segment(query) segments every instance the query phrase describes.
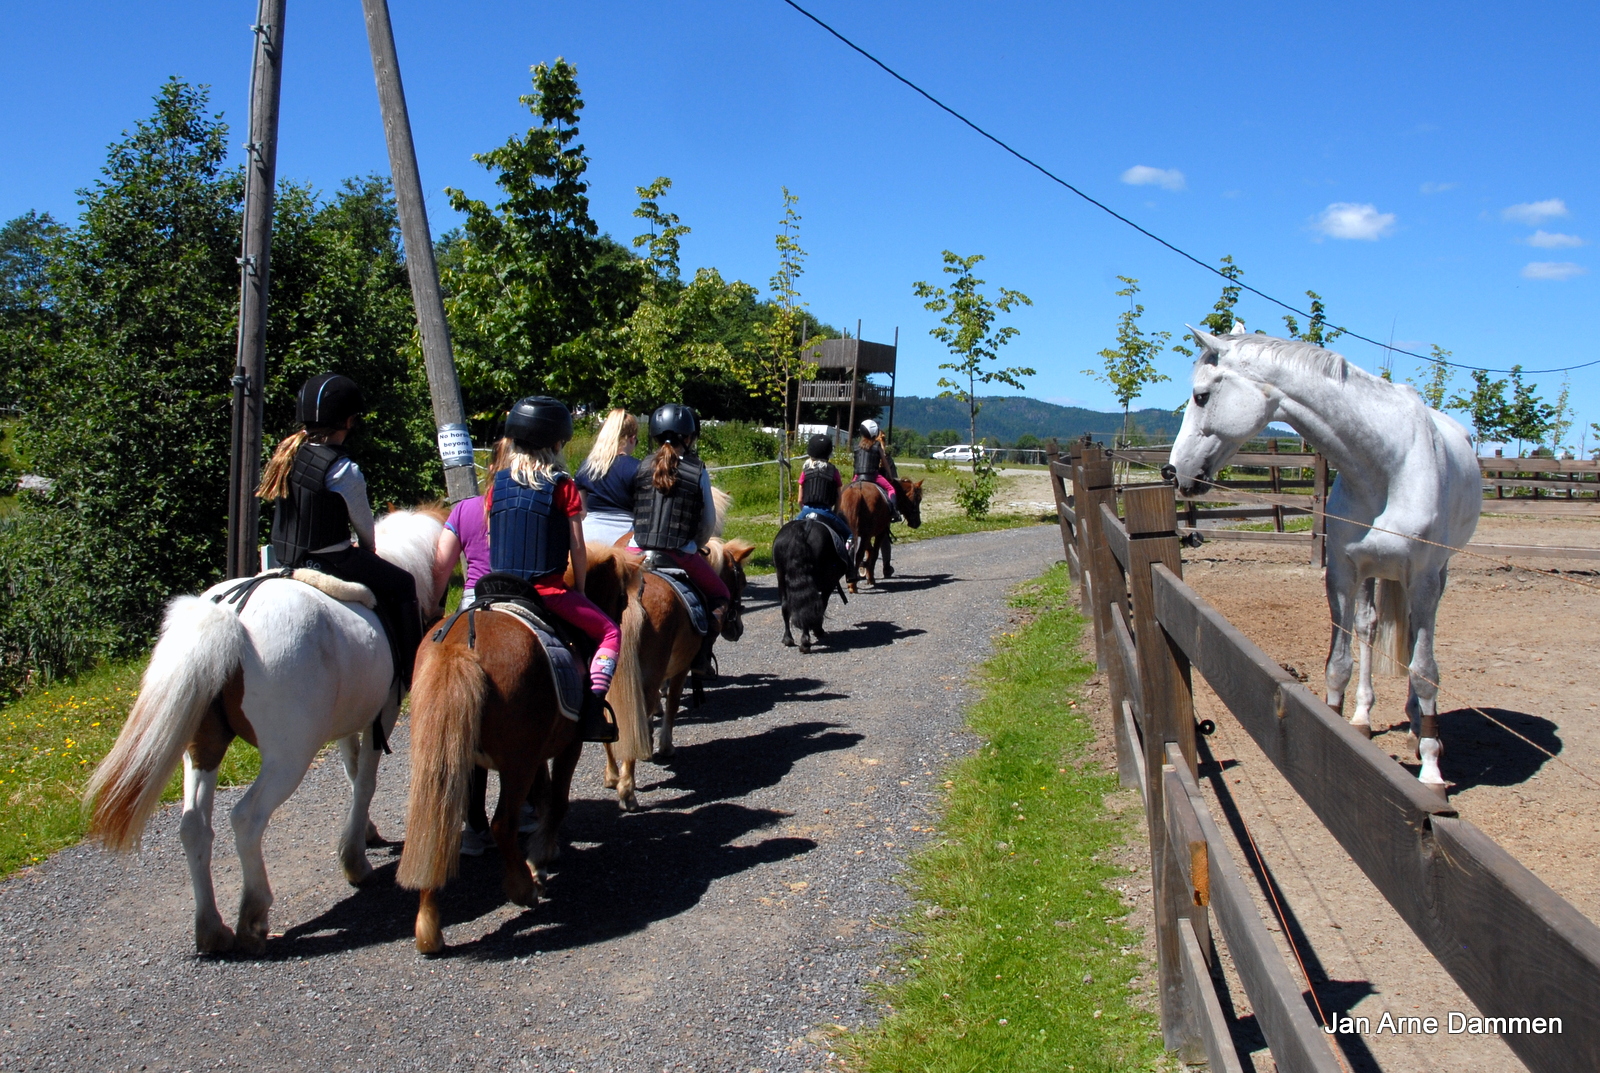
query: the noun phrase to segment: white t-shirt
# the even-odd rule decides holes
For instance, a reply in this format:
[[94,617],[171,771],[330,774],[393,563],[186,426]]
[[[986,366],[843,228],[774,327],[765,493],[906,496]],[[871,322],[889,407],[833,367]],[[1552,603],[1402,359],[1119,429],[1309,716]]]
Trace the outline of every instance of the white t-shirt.
[[[340,495],[346,503],[351,526],[361,547],[375,551],[375,525],[364,477],[359,468],[352,460],[347,457],[337,460],[329,470],[325,478],[325,489]],[[329,547],[313,549],[313,553],[333,553],[349,547],[347,541]]]

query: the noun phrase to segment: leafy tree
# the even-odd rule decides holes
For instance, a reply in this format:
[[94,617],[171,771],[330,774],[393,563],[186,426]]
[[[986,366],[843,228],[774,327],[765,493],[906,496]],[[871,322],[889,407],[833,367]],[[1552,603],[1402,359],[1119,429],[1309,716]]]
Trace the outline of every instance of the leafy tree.
[[50,242],[60,237],[63,229],[50,215],[31,211],[0,226],[0,406],[12,406],[18,400],[27,371],[37,363],[41,347],[55,336],[58,323],[48,271]]
[[1285,315],[1283,319],[1290,338],[1307,342],[1320,347],[1328,347],[1340,336],[1344,333],[1342,329],[1328,325],[1325,310],[1321,296],[1308,289],[1306,294],[1310,301],[1311,316],[1302,335],[1297,319],[1291,315]]
[[927,438],[930,446],[937,447],[951,446],[962,442],[961,433],[956,430],[949,429],[930,432]]
[[[1000,287],[997,301],[992,301],[979,289],[987,282],[973,275],[973,268],[985,258],[981,255],[962,257],[948,250],[943,252],[944,272],[955,277],[948,290],[923,281],[914,284],[914,295],[925,299],[924,309],[945,315],[938,326],[928,332],[948,348],[954,360],[938,366],[954,375],[939,378],[940,398],[956,398],[969,408],[969,443],[977,444],[976,418],[981,408],[976,390],[978,384],[1003,383],[1021,390],[1026,388],[1021,378],[1035,375],[1035,369],[1023,367],[993,368],[986,364],[998,361],[999,349],[1020,332],[1013,326],[994,327],[999,314],[1011,312],[1018,305],[1033,305],[1024,293]],[[974,473],[979,469],[979,459],[974,458]]]
[[1488,372],[1481,370],[1472,370],[1473,390],[1466,394],[1458,393],[1450,398],[1446,407],[1465,412],[1473,427],[1475,441],[1481,450],[1485,443],[1506,441],[1511,417],[1505,394],[1507,383],[1505,379],[1493,380]]
[[1510,377],[1512,394],[1507,413],[1505,434],[1518,442],[1518,453],[1520,457],[1525,442],[1540,444],[1550,430],[1555,409],[1537,394],[1537,385],[1524,383],[1521,364],[1512,365]]
[[590,216],[584,145],[577,142],[582,102],[575,67],[559,59],[532,68],[533,93],[518,98],[539,122],[525,133],[474,159],[493,172],[504,197],[494,208],[455,189],[447,190],[452,207],[466,216],[462,239],[451,247],[443,265],[456,358],[466,409],[482,427],[519,396],[537,391],[561,396],[574,403],[603,404],[611,383],[603,368],[614,355],[605,348],[606,337],[590,330],[625,321],[638,303],[642,281],[638,262],[620,245],[598,237],[598,226]]
[[[1217,335],[1227,335],[1233,330],[1236,319],[1234,309],[1242,293],[1242,287],[1237,281],[1242,275],[1242,268],[1235,264],[1230,254],[1221,258],[1221,274],[1225,279],[1221,294],[1213,309],[1203,320],[1208,332]],[[1185,336],[1192,341],[1193,336]]]
[[1442,411],[1445,407],[1445,396],[1452,378],[1452,368],[1445,362],[1452,356],[1452,352],[1434,344],[1432,348],[1427,377],[1420,385],[1408,379],[1418,390],[1426,404],[1432,409]]
[[1559,457],[1564,449],[1570,451],[1572,445],[1563,443],[1574,425],[1574,414],[1571,402],[1570,375],[1563,374],[1562,385],[1556,401],[1551,410],[1549,433],[1551,450],[1554,457]]
[[[1142,394],[1147,385],[1171,379],[1156,368],[1155,360],[1170,342],[1171,332],[1159,331],[1145,335],[1139,322],[1146,309],[1132,300],[1139,291],[1137,278],[1117,276],[1126,286],[1116,292],[1117,296],[1129,299],[1129,307],[1118,317],[1118,345],[1098,352],[1104,363],[1103,371],[1085,370],[1084,374],[1108,383],[1123,411],[1124,421],[1122,443],[1126,444],[1130,431],[1129,418],[1131,402]],[[1232,316],[1229,311],[1226,315],[1231,328]]]

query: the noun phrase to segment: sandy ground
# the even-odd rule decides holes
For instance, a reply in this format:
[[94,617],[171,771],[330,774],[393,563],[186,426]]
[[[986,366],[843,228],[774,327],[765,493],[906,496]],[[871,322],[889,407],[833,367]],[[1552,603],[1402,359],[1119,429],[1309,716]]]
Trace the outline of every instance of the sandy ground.
[[[1600,749],[1600,697],[1587,683],[1596,661],[1590,627],[1600,606],[1600,561],[1518,559],[1517,565],[1561,570],[1554,576],[1457,555],[1438,621],[1444,770],[1455,807],[1588,916],[1600,919],[1600,892],[1595,881],[1600,835],[1600,785],[1594,774]],[[1369,1016],[1375,1026],[1382,1014],[1436,1016],[1475,1009],[1196,676],[1196,716],[1215,719],[1219,728],[1208,744],[1216,762],[1201,768],[1220,828],[1235,839],[1235,858],[1248,876],[1248,855],[1237,843],[1239,832],[1248,829],[1278,886],[1322,1009]],[[1305,673],[1320,692],[1330,630],[1321,572],[1298,547],[1213,542],[1185,554],[1185,579],[1275,660]],[[1499,1037],[1446,1036],[1340,1036],[1344,1059],[1351,1070],[1518,1070],[1523,1068]],[[1600,522],[1484,517],[1475,539],[1481,543],[1600,546]],[[1379,677],[1373,728],[1397,727],[1373,739],[1408,769],[1416,770],[1404,723],[1405,681]],[[1272,1069],[1271,1061],[1258,1051],[1257,1069]],[[1270,922],[1263,886],[1257,898]],[[1508,727],[1554,755],[1519,740]]]

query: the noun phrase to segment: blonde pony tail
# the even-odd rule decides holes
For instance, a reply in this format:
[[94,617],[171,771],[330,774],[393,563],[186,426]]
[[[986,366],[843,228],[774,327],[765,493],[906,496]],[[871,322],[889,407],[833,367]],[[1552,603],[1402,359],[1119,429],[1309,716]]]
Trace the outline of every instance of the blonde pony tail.
[[271,501],[284,498],[288,492],[288,483],[295,459],[301,446],[307,441],[308,433],[304,428],[287,436],[279,442],[263,474],[257,493],[258,498]]

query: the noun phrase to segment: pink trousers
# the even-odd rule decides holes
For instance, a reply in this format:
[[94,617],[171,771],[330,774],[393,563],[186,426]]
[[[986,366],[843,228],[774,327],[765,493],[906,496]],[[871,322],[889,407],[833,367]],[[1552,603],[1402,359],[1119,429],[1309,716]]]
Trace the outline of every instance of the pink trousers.
[[713,603],[728,603],[731,599],[731,595],[726,585],[716,571],[712,569],[707,558],[697,553],[688,553],[680,551],[664,552],[675,563],[687,572],[698,589]]
[[876,483],[884,492],[889,498],[891,504],[895,503],[895,491],[894,487],[887,477],[880,474],[874,478]]
[[540,599],[549,610],[584,633],[597,644],[597,655],[608,653],[614,655],[620,652],[621,642],[619,626],[582,592],[566,588],[557,593],[541,586]]

